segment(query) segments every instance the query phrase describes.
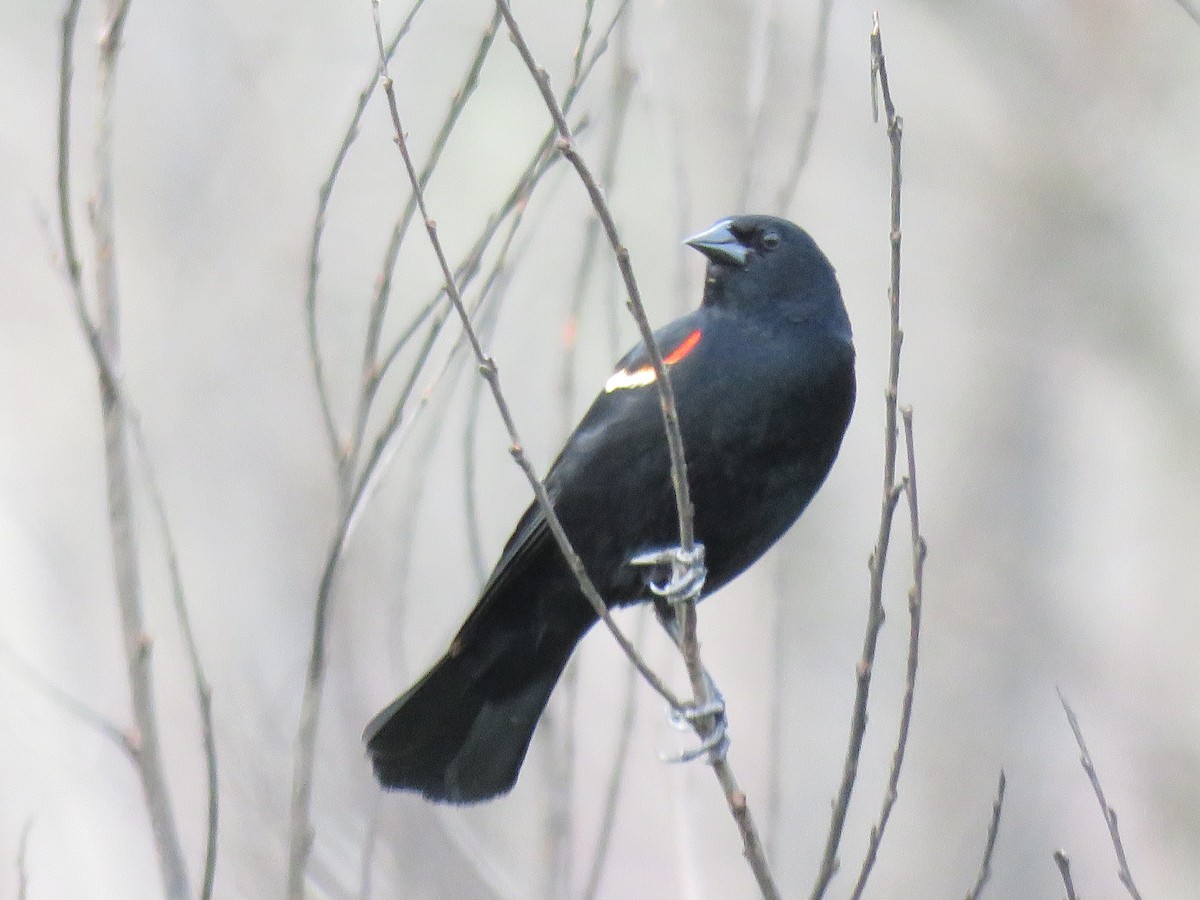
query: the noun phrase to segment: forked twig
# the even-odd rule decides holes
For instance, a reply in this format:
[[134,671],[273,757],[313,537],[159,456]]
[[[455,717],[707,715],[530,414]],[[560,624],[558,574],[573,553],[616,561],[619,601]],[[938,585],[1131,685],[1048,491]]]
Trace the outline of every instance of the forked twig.
[[896,481],[898,383],[903,335],[900,326],[900,222],[902,121],[896,114],[889,87],[877,13],[871,31],[871,72],[883,95],[891,159],[890,274],[888,294],[890,314],[890,347],[887,385],[885,391],[885,414],[883,480],[880,522],[874,550],[869,561],[870,584],[868,618],[861,657],[856,670],[856,691],[849,738],[841,783],[833,805],[830,827],[817,878],[810,899],[817,900],[823,896],[838,868],[838,851],[855,782],[867,723],[867,711],[872,673],[879,634],[885,618],[882,600],[883,582],[895,510],[904,485]]
[[1141,896],[1133,880],[1119,832],[1117,814],[1115,810],[1107,801],[1099,778],[1076,716],[1060,688],[1058,694],[1081,754],[1080,762],[1089,780],[1102,811],[1118,863],[1118,878],[1133,900],[1141,900]]

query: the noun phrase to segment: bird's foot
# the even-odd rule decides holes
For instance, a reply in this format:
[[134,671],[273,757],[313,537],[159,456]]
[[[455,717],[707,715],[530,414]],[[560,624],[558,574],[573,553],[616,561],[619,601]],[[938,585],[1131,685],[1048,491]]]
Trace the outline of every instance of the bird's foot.
[[655,567],[670,565],[671,571],[669,579],[662,583],[649,582],[648,587],[653,594],[664,599],[672,605],[698,600],[702,594],[707,575],[704,546],[696,542],[689,553],[681,547],[674,547],[642,553],[630,559],[630,565]]
[[668,709],[668,720],[672,726],[680,730],[696,730],[701,737],[700,745],[690,750],[659,756],[664,762],[685,763],[704,757],[713,762],[726,756],[730,741],[723,697],[712,678],[705,671],[706,690],[704,699],[677,709]]
[[[700,724],[699,720],[710,718],[712,724],[706,735],[702,735],[701,743],[697,747],[671,754],[660,754],[660,760],[670,763],[688,763],[704,757],[710,764],[725,758],[730,744],[727,721],[723,711],[724,707],[722,702],[718,707],[710,704],[699,705],[682,711],[670,710],[668,714],[670,720],[679,727],[694,728]],[[714,707],[722,711],[717,712],[711,711]]]

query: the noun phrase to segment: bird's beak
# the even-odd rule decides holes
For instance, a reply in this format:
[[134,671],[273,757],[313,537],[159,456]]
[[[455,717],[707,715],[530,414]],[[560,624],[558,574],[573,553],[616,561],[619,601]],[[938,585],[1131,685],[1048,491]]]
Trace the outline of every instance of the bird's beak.
[[749,248],[739,240],[730,228],[731,220],[726,219],[717,223],[709,229],[684,241],[685,244],[698,250],[715,263],[740,266],[745,264],[750,252]]

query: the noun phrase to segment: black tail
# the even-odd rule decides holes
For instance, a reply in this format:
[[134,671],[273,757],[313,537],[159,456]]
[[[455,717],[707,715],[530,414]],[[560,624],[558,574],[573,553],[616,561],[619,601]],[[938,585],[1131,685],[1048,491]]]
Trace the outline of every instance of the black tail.
[[408,691],[379,713],[366,728],[365,738],[378,779],[384,787],[418,791],[430,799],[458,803],[479,802],[510,791],[515,782],[537,722],[576,642],[587,627],[567,633],[553,629],[514,628],[510,620],[506,629],[464,627],[446,655]]

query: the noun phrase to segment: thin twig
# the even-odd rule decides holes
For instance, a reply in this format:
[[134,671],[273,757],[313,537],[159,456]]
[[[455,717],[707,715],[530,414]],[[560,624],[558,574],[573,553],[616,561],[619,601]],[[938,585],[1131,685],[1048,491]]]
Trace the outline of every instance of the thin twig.
[[1001,770],[995,799],[993,805],[992,815],[988,826],[984,851],[975,883],[966,895],[966,900],[979,900],[991,874],[991,866],[996,840],[998,835],[1006,786],[1006,774]]
[[[506,199],[489,218],[475,244],[455,270],[456,280],[461,284],[475,274],[496,232],[505,219],[528,201],[534,187],[559,155],[553,152],[557,132],[553,126],[548,131]],[[594,45],[578,75],[567,88],[562,103],[563,112],[569,111],[594,68],[606,51],[610,37],[620,21],[631,0],[621,0],[606,28]],[[417,327],[438,307],[445,293],[443,287],[431,302],[424,307],[383,357],[379,365],[379,380],[384,377]],[[573,131],[577,137],[587,126],[589,120],[584,116],[575,125]]]
[[1117,814],[1114,808],[1107,803],[1100,781],[1076,716],[1062,691],[1058,688],[1058,695],[1073,733],[1081,754],[1080,762],[1091,784],[1105,820],[1118,863],[1118,878],[1133,900],[1141,900],[1141,896],[1133,880],[1119,832]]
[[462,443],[464,507],[466,522],[467,549],[477,590],[482,588],[488,573],[486,556],[484,550],[477,478],[477,436],[481,403],[484,383],[482,379],[473,379],[470,385]]
[[1075,890],[1070,870],[1070,860],[1062,850],[1056,850],[1052,856],[1059,870],[1067,895],[1067,900],[1079,900],[1078,896]]
[[82,0],[70,0],[63,15],[60,48],[56,182],[59,218],[65,269],[77,318],[100,376],[112,385],[116,385],[117,377],[109,363],[97,329],[90,312],[82,279],[82,265],[78,255],[71,206],[70,173],[70,132],[72,65],[74,39]]
[[[107,476],[107,490],[115,580],[136,734],[130,739],[150,818],[165,894],[173,900],[189,896],[187,871],[162,763],[150,657],[152,641],[145,629],[132,496],[126,422],[114,376],[120,365],[119,293],[115,253],[113,115],[116,70],[123,28],[130,0],[109,0],[99,43],[98,94],[95,149],[96,184],[91,210],[96,262],[97,327],[100,348],[109,370],[100,369],[99,382]],[[61,118],[69,116],[69,87],[63,86],[60,96],[68,111],[60,111],[60,139],[66,137]],[[65,186],[66,165],[60,162],[60,190]],[[64,41],[73,36],[74,25],[68,28],[64,20]],[[78,5],[68,6],[67,17],[78,16]],[[60,208],[69,207],[69,195],[60,198]],[[63,57],[71,55],[70,45],[63,47]],[[69,153],[69,146],[60,146],[60,154]],[[70,64],[62,67],[68,80]]]
[[201,726],[202,746],[206,772],[207,806],[205,854],[200,895],[201,900],[210,900],[214,890],[219,818],[219,776],[214,723],[213,719],[211,686],[206,676],[193,630],[177,551],[162,495],[138,417],[126,406],[129,427],[142,465],[142,476],[148,491],[163,545],[172,591],[172,601],[183,640],[191,672]]
[[35,690],[83,724],[93,729],[112,742],[132,761],[136,763],[136,749],[128,732],[108,718],[62,688],[30,662],[26,660],[4,639],[0,637],[0,660],[7,660],[8,665]]
[[[417,449],[407,460],[407,488],[399,507],[404,510],[396,530],[396,569],[401,572],[408,571],[414,538],[418,532],[416,518],[423,492],[429,481],[425,476],[446,422],[444,405],[438,408],[441,413],[426,431]],[[524,207],[510,221],[508,232],[489,273],[470,308],[471,319],[478,322],[477,329],[484,338],[489,338],[493,332],[507,294],[509,268],[517,262],[521,248],[510,256],[513,242],[525,215]],[[469,351],[465,336],[459,335],[440,366],[422,390],[410,413],[409,424],[414,426],[418,417],[429,408],[437,392],[452,394],[464,369],[464,357]],[[403,619],[407,599],[402,592],[400,602],[392,604],[391,611],[395,619]],[[431,329],[431,334],[441,330],[440,323]]]
[[[318,202],[310,241],[305,300],[305,310],[310,359],[315,380],[322,417],[332,454],[338,466],[340,485],[347,457],[332,410],[332,405],[319,344],[316,314],[317,288],[320,266],[320,246],[324,231],[327,211],[334,187],[350,149],[359,133],[359,123],[379,80],[373,74],[359,94],[357,105],[331,165],[330,170],[318,193]],[[415,0],[407,16],[385,50],[389,59],[395,52],[402,38],[406,35],[425,0]]]
[[784,772],[793,769],[784,758],[785,725],[789,715],[784,705],[787,698],[786,676],[787,646],[791,630],[790,615],[792,597],[784,585],[785,558],[781,553],[775,566],[774,615],[771,632],[771,671],[767,747],[768,757],[766,777],[767,810],[766,815],[766,846],[768,858],[776,860],[782,834]]
[[794,199],[801,177],[810,157],[823,98],[831,12],[833,0],[821,0],[818,14],[811,70],[804,101],[804,118],[795,156],[786,178],[777,195],[777,207],[782,214],[789,209]]
[[897,435],[897,400],[901,350],[903,337],[900,327],[900,221],[902,120],[896,115],[890,92],[877,14],[871,31],[871,72],[882,90],[891,158],[890,275],[888,294],[890,314],[890,344],[888,378],[885,394],[885,414],[883,480],[880,522],[874,551],[869,560],[870,584],[869,612],[862,653],[856,672],[856,691],[849,739],[841,784],[834,803],[825,849],[811,898],[817,900],[823,896],[838,867],[838,850],[856,778],[866,727],[871,678],[879,634],[884,621],[883,582],[895,510],[901,487],[896,480]]
[[[418,351],[416,361],[410,368],[406,383],[393,403],[393,410],[388,420],[378,432],[370,454],[358,478],[360,483],[376,477],[380,458],[399,428],[418,377],[449,314],[449,309],[441,304],[446,294],[444,286],[436,291],[434,297],[421,308],[394,343],[379,365],[381,380],[398,358],[405,346],[418,332],[421,326],[432,316],[433,320],[426,333],[426,341]],[[550,134],[532,156],[529,163],[500,207],[491,214],[472,247],[454,269],[454,278],[462,292],[479,273],[485,255],[502,225],[509,221],[509,241],[520,221],[532,193],[560,157],[550,153],[553,138]],[[587,127],[585,118],[576,128]]]
[[[107,353],[99,331],[88,310],[82,279],[82,269],[75,247],[74,227],[70,209],[70,89],[72,77],[72,50],[81,0],[71,0],[63,19],[59,93],[57,191],[65,266],[78,323],[87,341],[102,384],[111,394],[113,403],[124,415],[143,463],[143,477],[150,493],[164,543],[173,591],[173,601],[191,667],[201,721],[208,793],[207,839],[201,898],[211,897],[215,872],[219,799],[215,739],[211,708],[211,689],[204,674],[190,622],[177,556],[164,505],[137,416],[124,396],[121,384]],[[108,28],[106,40],[117,41],[128,7],[126,2]],[[114,727],[78,703],[76,710],[106,733]],[[127,734],[117,731],[122,746],[128,753],[131,749]],[[69,706],[77,705],[63,694],[57,699]]]
[[[391,292],[392,281],[401,247],[416,210],[415,198],[411,194],[393,228],[376,281],[375,296],[370,308],[367,332],[363,350],[360,391],[356,416],[349,443],[349,453],[345,489],[347,494],[367,427],[375,394],[381,381],[378,353],[383,325]],[[497,12],[485,27],[476,51],[470,62],[462,84],[452,97],[451,102],[433,142],[419,177],[422,190],[427,187],[466,105],[478,85],[480,73],[494,42],[500,20]]]
[[[538,87],[558,133],[558,148],[577,171],[612,248],[628,294],[628,306],[637,324],[656,376],[654,383],[659,396],[670,460],[680,532],[680,554],[673,565],[672,582],[679,581],[688,568],[684,559],[693,555],[695,548],[693,513],[683,445],[673,388],[642,302],[627,250],[622,244],[614,220],[594,175],[578,151],[566,119],[550,87],[548,72],[537,64],[506,0],[496,0],[514,43]],[[713,753],[711,762],[743,840],[743,851],[765,898],[778,895],[751,813],[725,756]],[[710,702],[710,681],[700,659],[694,599],[676,605],[681,631],[680,647],[697,704],[706,705]],[[703,740],[716,726],[715,717],[705,716],[693,724]],[[495,378],[495,365],[489,360],[485,362],[480,349],[481,368],[490,381]],[[511,428],[514,438],[514,454],[524,459]],[[565,532],[558,544],[566,552]],[[621,636],[628,654],[634,649]],[[534,489],[545,495],[540,481]],[[583,566],[572,566],[579,576]],[[529,469],[530,482],[538,481]],[[545,498],[545,509],[550,510],[549,498]],[[498,381],[492,388],[498,394]]]
[[[559,386],[562,403],[562,429],[565,434],[574,420],[573,405],[577,391],[576,380],[576,351],[578,347],[578,331],[588,293],[587,289],[595,263],[600,234],[600,221],[594,217],[589,217],[585,227],[583,248],[575,276],[571,303],[566,324],[565,344]],[[600,178],[605,192],[611,192],[615,184],[619,154],[637,75],[628,58],[628,27],[622,27],[618,32],[609,102],[609,119],[602,156]]]
[[878,820],[871,830],[867,849],[857,882],[851,896],[855,900],[861,897],[874,864],[892,811],[898,798],[898,786],[910,729],[914,701],[919,654],[921,615],[923,598],[923,573],[927,550],[926,543],[920,531],[912,415],[912,407],[904,406],[901,411],[904,428],[908,473],[903,482],[909,506],[913,581],[908,597],[910,627],[907,657],[905,691],[902,702],[901,715],[889,779]]

